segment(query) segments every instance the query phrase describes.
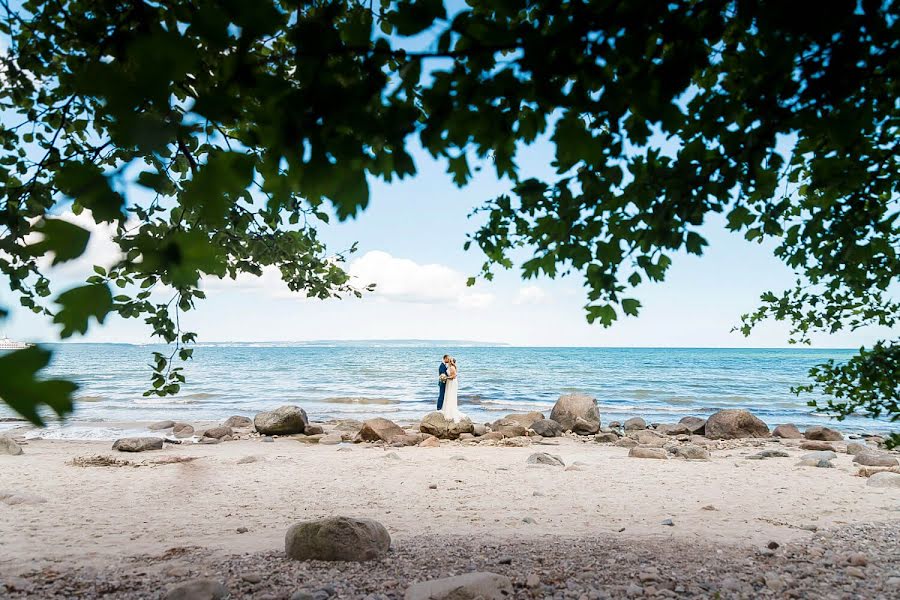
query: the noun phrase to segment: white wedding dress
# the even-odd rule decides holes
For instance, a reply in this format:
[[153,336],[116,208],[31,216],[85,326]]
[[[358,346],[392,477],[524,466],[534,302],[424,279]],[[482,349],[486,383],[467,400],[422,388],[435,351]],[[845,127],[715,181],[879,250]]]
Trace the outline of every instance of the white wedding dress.
[[445,391],[444,402],[442,410],[443,415],[449,420],[457,422],[467,418],[465,414],[459,411],[458,406],[458,373],[457,377],[448,380],[446,384]]

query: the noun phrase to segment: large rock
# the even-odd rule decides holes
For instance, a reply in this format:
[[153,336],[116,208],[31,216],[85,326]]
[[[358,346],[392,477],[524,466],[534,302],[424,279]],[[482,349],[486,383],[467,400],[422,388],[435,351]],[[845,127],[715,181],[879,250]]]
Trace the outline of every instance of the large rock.
[[157,422],[148,425],[148,429],[153,430],[161,430],[173,428],[175,422],[171,420],[166,420]]
[[535,453],[528,457],[526,463],[532,465],[566,466],[565,465],[564,461],[558,456],[543,452]]
[[[365,421],[362,426],[359,432],[359,437],[364,441],[372,442],[379,441],[383,441],[387,443],[391,443],[396,439],[407,436],[406,431],[395,423],[385,418],[374,418]],[[413,445],[419,442],[418,438],[414,443],[408,445]]]
[[176,438],[185,438],[193,436],[195,431],[194,427],[192,425],[185,423],[176,423],[173,427],[173,433]]
[[595,436],[594,440],[599,443],[614,443],[619,440],[619,436],[614,433],[600,433]]
[[581,417],[577,417],[572,428],[573,433],[586,436],[589,435],[594,435],[598,433],[600,429],[600,421],[587,420]]
[[531,426],[531,430],[543,437],[557,437],[563,434],[564,430],[560,424],[551,419],[542,419],[534,422]]
[[690,433],[696,435],[704,435],[707,419],[691,416],[687,416],[679,419],[679,424],[685,425],[689,430]]
[[228,418],[224,423],[224,425],[233,428],[248,428],[253,426],[253,422],[250,418],[245,416],[236,415]]
[[705,436],[712,439],[726,439],[747,438],[768,437],[769,430],[765,423],[746,410],[738,409],[725,409],[717,412],[708,418],[705,429]]
[[441,439],[457,439],[461,433],[473,433],[474,429],[473,423],[466,417],[459,421],[448,420],[441,411],[435,411],[426,415],[420,423],[420,431],[431,435]]
[[262,412],[256,415],[254,419],[254,425],[257,431],[264,435],[284,435],[304,433],[305,428],[309,421],[306,413],[302,408],[295,406],[283,406],[272,411]]
[[335,517],[299,523],[289,528],[285,537],[285,551],[288,557],[298,560],[353,561],[366,561],[380,558],[386,555],[390,547],[391,539],[385,527],[378,522],[370,519],[357,519],[345,517]]
[[527,427],[523,425],[518,421],[506,418],[502,418],[492,423],[491,426],[492,431],[502,433],[504,437],[512,437],[523,436],[527,434]]
[[783,424],[775,427],[772,433],[773,436],[785,439],[799,439],[804,436],[794,424]]
[[506,600],[515,596],[511,580],[505,576],[487,572],[474,572],[456,576],[411,584],[405,593],[404,600]]
[[822,426],[815,426],[807,429],[804,434],[804,437],[809,440],[826,441],[840,441],[843,439],[843,435],[839,431]]
[[692,433],[690,428],[686,425],[682,423],[678,423],[676,424],[660,424],[656,426],[654,430],[659,433],[662,433],[670,436],[683,435],[689,435]]
[[113,450],[117,450],[123,452],[140,452],[152,450],[161,450],[163,447],[163,438],[155,437],[131,437],[129,438],[122,438],[115,441],[112,447]]
[[868,451],[857,454],[854,458],[852,462],[865,466],[890,467],[897,466],[900,462],[897,458],[884,453]]
[[876,488],[900,488],[900,474],[889,472],[881,472],[874,474],[868,478],[867,485]]
[[872,452],[873,448],[864,443],[852,442],[847,444],[846,453],[850,455],[856,455],[862,453],[868,452]]
[[688,460],[710,460],[710,455],[709,451],[698,446],[690,445],[683,445],[685,446],[680,446],[675,449],[675,455]]
[[202,437],[206,438],[221,439],[227,436],[232,436],[233,438],[234,432],[230,426],[218,426],[220,427],[215,427],[205,430]]
[[647,423],[643,418],[639,417],[632,417],[623,422],[623,426],[625,431],[634,431],[643,430],[647,429]]
[[20,445],[13,439],[7,436],[0,436],[0,454],[15,455],[20,455],[24,453]]
[[[526,429],[531,428],[535,422],[546,419],[542,413],[537,411],[533,411],[528,413],[512,413],[505,416],[500,420],[514,421]],[[492,429],[496,430],[496,429],[492,424]]]
[[178,584],[169,589],[165,596],[165,600],[219,600],[228,596],[228,590],[222,583],[213,579],[196,579]]
[[593,433],[597,432],[601,423],[600,416],[596,401],[593,397],[582,394],[568,394],[560,396],[551,411],[550,418],[560,424],[564,430],[575,430],[576,422],[579,417],[588,423],[595,423],[597,428]]
[[827,442],[821,441],[808,440],[800,443],[800,448],[805,450],[822,451],[836,451],[833,445]]
[[668,459],[666,451],[660,448],[650,448],[637,446],[632,448],[629,452],[629,457],[651,459],[660,459],[664,460]]
[[650,430],[640,430],[627,433],[627,437],[635,440],[640,445],[654,447],[662,447],[669,442],[668,437]]

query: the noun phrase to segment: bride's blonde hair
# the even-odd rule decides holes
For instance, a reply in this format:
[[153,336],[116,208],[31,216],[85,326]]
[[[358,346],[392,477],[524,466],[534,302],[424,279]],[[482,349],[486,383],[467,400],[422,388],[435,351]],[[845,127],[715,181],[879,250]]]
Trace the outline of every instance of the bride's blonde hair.
[[456,368],[457,364],[455,357],[449,357],[449,361],[452,366]]

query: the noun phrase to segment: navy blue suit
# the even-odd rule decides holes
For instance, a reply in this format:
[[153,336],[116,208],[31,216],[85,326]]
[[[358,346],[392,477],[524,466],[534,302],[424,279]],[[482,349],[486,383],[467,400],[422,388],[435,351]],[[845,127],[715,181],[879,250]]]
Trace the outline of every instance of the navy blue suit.
[[[443,405],[446,385],[442,380],[439,384],[439,394],[437,404],[437,410],[441,410]],[[447,365],[442,361],[439,367],[439,375],[443,375],[447,373]]]

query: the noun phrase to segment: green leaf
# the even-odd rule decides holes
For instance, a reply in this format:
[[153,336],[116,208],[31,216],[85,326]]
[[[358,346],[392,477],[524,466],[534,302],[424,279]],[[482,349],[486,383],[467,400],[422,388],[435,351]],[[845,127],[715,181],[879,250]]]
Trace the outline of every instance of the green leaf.
[[73,411],[72,395],[79,388],[75,383],[58,379],[42,380],[37,377],[38,373],[48,365],[52,356],[50,351],[37,346],[0,354],[0,398],[20,415],[36,426],[43,426],[45,423],[39,411],[41,404],[47,406],[61,418]]
[[56,301],[61,307],[54,317],[53,322],[61,326],[61,338],[67,338],[76,333],[85,334],[88,328],[91,316],[102,324],[107,316],[113,309],[113,297],[107,284],[92,284],[74,288],[60,294]]
[[77,258],[85,252],[90,236],[90,232],[72,223],[59,219],[44,219],[35,229],[43,234],[43,239],[35,244],[29,246],[30,253],[34,256],[42,256],[50,252],[54,255],[52,263],[54,265]]
[[110,222],[119,220],[124,217],[122,211],[124,204],[124,199],[122,195],[112,189],[108,180],[97,165],[78,162],[66,162],[60,169],[56,177],[56,182],[60,190],[83,207],[91,210],[96,222]]

